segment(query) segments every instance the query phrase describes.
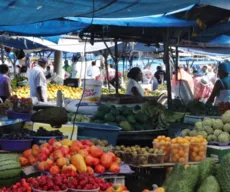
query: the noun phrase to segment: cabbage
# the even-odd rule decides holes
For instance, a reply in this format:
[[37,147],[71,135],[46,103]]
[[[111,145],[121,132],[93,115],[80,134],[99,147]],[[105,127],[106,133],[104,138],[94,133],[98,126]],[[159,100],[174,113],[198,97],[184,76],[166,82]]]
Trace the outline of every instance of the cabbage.
[[189,129],[185,129],[181,131],[181,135],[184,136],[182,137],[189,136],[190,130]]
[[208,135],[207,139],[209,143],[210,142],[214,142],[219,140],[218,139],[216,135]]
[[203,129],[204,131],[203,126],[201,121],[199,121],[195,123],[195,129],[198,131],[203,131]]
[[229,113],[228,111],[224,113],[221,118],[224,124],[229,123],[230,123],[230,111]]
[[194,130],[191,130],[193,131],[190,131],[189,136],[196,136],[197,134],[198,133]]
[[218,137],[218,141],[222,143],[230,142],[229,141],[229,133],[226,132],[222,132]]
[[203,128],[204,126],[208,126],[212,127],[213,121],[211,118],[204,118],[203,123],[202,121]]
[[209,126],[205,126],[204,129],[205,131],[208,135],[213,134],[214,130]]
[[230,133],[230,124],[228,123],[224,125],[223,130],[226,132]]
[[198,131],[197,134],[198,135],[204,136],[202,137],[206,139],[208,135],[207,134],[205,131]]
[[213,119],[213,127],[214,129],[218,129],[222,130],[223,128],[223,124],[222,120],[218,119]]
[[218,129],[214,131],[214,135],[216,135],[218,137],[222,132],[222,131]]

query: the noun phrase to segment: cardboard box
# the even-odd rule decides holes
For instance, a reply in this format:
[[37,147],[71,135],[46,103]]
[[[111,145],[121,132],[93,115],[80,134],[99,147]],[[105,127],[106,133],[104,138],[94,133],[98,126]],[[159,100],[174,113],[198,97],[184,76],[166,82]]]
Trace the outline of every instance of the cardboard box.
[[207,156],[213,158],[218,161],[220,161],[226,154],[230,153],[230,146],[220,146],[208,145],[207,150]]

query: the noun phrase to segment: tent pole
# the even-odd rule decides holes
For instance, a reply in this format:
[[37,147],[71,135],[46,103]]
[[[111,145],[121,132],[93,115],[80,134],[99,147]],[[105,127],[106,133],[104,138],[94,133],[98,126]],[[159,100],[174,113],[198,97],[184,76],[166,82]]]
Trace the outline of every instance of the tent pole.
[[60,51],[55,51],[54,54],[54,62],[55,64],[54,69],[57,74],[57,75],[62,76],[62,52]]
[[167,83],[168,99],[168,108],[171,109],[172,100],[171,85],[171,66],[169,62],[169,43],[170,33],[169,29],[167,29],[164,39],[164,63],[166,66],[166,77]]
[[2,64],[6,63],[5,62],[4,57],[4,50],[2,46],[1,48],[1,56]]
[[116,91],[116,95],[118,95],[118,86],[119,82],[118,75],[118,49],[117,40],[115,40],[115,63],[116,77],[116,88],[115,86]]
[[[175,70],[176,71],[177,71],[178,67],[179,57],[178,46],[174,47],[176,48],[176,61],[175,65],[176,63]],[[176,75],[176,82],[178,79],[178,73],[177,72],[175,73]]]

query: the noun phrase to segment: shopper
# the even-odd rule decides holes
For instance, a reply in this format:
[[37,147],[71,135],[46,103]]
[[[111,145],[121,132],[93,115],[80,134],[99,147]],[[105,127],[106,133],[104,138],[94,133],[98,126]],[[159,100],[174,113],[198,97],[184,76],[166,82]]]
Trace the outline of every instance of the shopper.
[[7,65],[3,64],[1,65],[0,66],[0,98],[1,98],[3,102],[9,97],[11,96],[11,91],[12,91],[10,83],[10,78],[8,77],[9,71],[9,67]]
[[218,67],[218,75],[219,79],[217,80],[215,84],[211,95],[208,100],[208,103],[214,103],[214,100],[216,104],[217,104],[221,102],[230,102],[230,63],[226,61],[227,62],[220,63]]
[[157,71],[154,75],[157,80],[159,84],[163,84],[165,79],[166,79],[166,74],[164,70],[163,70],[161,66],[157,66]]
[[213,84],[212,84],[207,76],[202,76],[204,77],[196,77],[194,80],[194,99],[199,100],[203,102],[206,102],[207,100],[210,96],[212,92],[213,88]]
[[48,62],[46,58],[40,58],[38,61],[38,65],[37,65],[32,69],[31,70],[29,74],[29,79],[30,93],[30,97],[37,97],[38,100],[42,102],[46,102],[47,100],[47,83],[45,75],[45,70]]
[[136,67],[135,67],[131,69],[128,73],[127,77],[129,78],[127,86],[126,93],[128,95],[137,96],[142,97],[140,96],[144,96],[144,92],[141,86],[138,82],[142,81],[143,79],[143,74],[140,68]]
[[100,70],[98,66],[96,66],[96,62],[94,61],[93,60],[91,65],[93,65],[88,69],[87,74],[91,79],[95,80],[100,81]]

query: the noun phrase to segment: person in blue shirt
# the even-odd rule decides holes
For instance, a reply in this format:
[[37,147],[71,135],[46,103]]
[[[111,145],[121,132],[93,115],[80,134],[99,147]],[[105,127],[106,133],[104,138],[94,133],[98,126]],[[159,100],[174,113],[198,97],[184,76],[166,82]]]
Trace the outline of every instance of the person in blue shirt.
[[230,102],[230,62],[226,61],[227,62],[220,63],[218,67],[218,75],[219,79],[216,82],[214,86],[212,93],[207,102],[210,103],[214,103],[215,100],[215,104],[217,104],[221,102]]

